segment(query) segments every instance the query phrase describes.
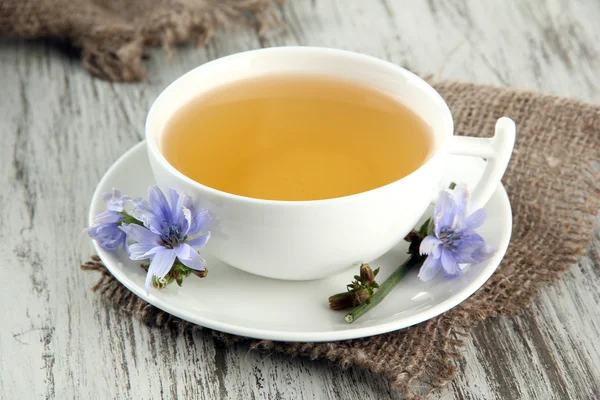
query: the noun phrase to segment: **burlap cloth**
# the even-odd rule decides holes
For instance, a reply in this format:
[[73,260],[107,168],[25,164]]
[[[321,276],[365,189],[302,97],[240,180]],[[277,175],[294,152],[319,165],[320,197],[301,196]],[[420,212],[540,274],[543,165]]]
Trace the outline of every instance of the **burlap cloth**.
[[[497,118],[507,115],[515,120],[518,130],[514,153],[503,180],[512,205],[514,217],[511,244],[498,270],[482,288],[460,305],[433,319],[408,329],[361,339],[324,343],[287,343],[246,339],[217,332],[211,332],[228,342],[244,340],[254,349],[270,349],[290,355],[330,360],[344,367],[357,366],[385,376],[408,397],[423,395],[423,387],[441,388],[455,376],[455,359],[460,356],[461,338],[482,319],[503,314],[515,314],[524,309],[538,293],[540,285],[557,279],[560,273],[576,262],[576,257],[584,251],[591,235],[600,201],[600,180],[595,169],[600,164],[600,107],[562,98],[494,87],[451,82],[433,84],[448,103],[454,116],[457,134],[473,136],[491,135]],[[177,326],[181,329],[202,329],[167,314],[139,299],[113,278],[96,257],[81,267],[102,272],[101,280],[93,287],[109,302],[114,303],[151,326],[162,328]]]
[[[514,217],[511,245],[498,270],[487,283],[465,302],[438,317],[408,329],[362,339],[325,343],[284,343],[243,338],[212,331],[226,342],[245,340],[254,349],[270,349],[290,355],[330,360],[344,367],[357,366],[385,376],[410,398],[422,395],[424,387],[434,389],[446,385],[455,375],[455,359],[460,356],[461,338],[482,319],[503,314],[516,314],[529,304],[538,291],[541,284],[553,281],[582,254],[590,237],[600,199],[599,178],[595,169],[600,163],[600,107],[560,98],[500,88],[460,83],[442,82],[434,85],[446,100],[452,110],[458,134],[473,136],[490,135],[498,118],[507,115],[516,121],[518,132],[514,153],[503,181],[511,201]],[[142,63],[144,46],[161,44],[168,48],[172,44],[192,41],[200,45],[210,38],[216,28],[253,24],[260,34],[275,21],[272,11],[274,0],[0,0],[0,34],[31,38],[49,36],[68,40],[80,47],[83,65],[94,74],[110,80],[137,80],[147,75]],[[98,258],[94,257],[81,268],[101,272],[101,278],[94,288],[106,300],[155,328],[174,328],[182,331],[202,328],[177,319],[142,301],[113,278]]]
[[142,62],[144,47],[150,45],[162,45],[170,52],[171,46],[180,43],[193,43],[200,47],[210,39],[217,28],[232,29],[245,26],[254,27],[261,36],[266,29],[278,23],[272,8],[285,0],[0,0],[0,35],[28,38],[48,37],[66,40],[81,49],[81,58],[84,66],[94,75],[113,81],[134,81],[147,77],[147,72]]

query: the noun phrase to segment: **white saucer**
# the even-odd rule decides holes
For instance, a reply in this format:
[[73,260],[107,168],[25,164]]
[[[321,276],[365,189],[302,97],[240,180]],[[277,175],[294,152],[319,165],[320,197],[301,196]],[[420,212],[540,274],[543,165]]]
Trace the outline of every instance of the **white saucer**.
[[[335,276],[321,280],[304,282],[275,280],[245,273],[221,262],[205,252],[201,254],[208,262],[209,273],[207,278],[188,277],[181,288],[174,284],[163,290],[152,290],[148,297],[144,290],[145,273],[139,266],[140,262],[130,261],[124,251],[113,253],[103,250],[94,243],[97,253],[114,276],[136,295],[155,306],[184,320],[223,332],[256,338],[284,341],[329,341],[364,337],[400,329],[428,320],[459,304],[480,288],[496,269],[505,253],[511,236],[512,218],[510,203],[503,187],[500,184],[486,207],[489,216],[478,232],[499,251],[487,262],[468,266],[461,277],[451,280],[444,279],[441,274],[425,284],[418,279],[416,270],[409,273],[386,299],[370,312],[350,325],[344,322],[345,311],[334,312],[328,309],[328,296],[343,291],[358,270],[357,266]],[[147,157],[144,141],[131,149],[115,162],[99,183],[91,202],[89,219],[106,209],[101,194],[115,187],[130,195],[146,197],[148,187],[154,183]],[[471,188],[478,181],[485,161],[468,157],[452,156],[446,172],[445,186],[451,181],[468,183]],[[403,242],[370,265],[382,268],[377,281],[382,282],[406,257],[407,244]]]

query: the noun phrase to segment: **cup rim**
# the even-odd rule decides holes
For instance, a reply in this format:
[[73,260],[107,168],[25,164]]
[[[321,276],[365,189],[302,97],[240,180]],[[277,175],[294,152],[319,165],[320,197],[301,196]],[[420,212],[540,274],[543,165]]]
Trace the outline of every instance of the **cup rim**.
[[[198,66],[182,75],[167,86],[153,102],[147,115],[145,125],[145,133],[146,145],[149,155],[157,160],[172,174],[190,184],[210,193],[233,200],[262,205],[283,205],[287,206],[330,203],[348,201],[385,189],[404,181],[428,167],[444,152],[445,144],[454,133],[454,124],[451,112],[446,102],[436,90],[422,78],[407,69],[388,61],[369,55],[352,51],[332,48],[313,46],[277,46],[273,47],[243,51],[218,58]],[[203,184],[190,178],[175,168],[164,156],[159,150],[151,125],[162,99],[182,81],[188,79],[206,66],[229,62],[259,53],[273,53],[275,52],[288,52],[296,55],[313,53],[334,54],[359,59],[395,70],[399,74],[406,77],[419,86],[419,90],[423,91],[437,100],[440,107],[441,118],[444,120],[445,130],[449,132],[443,135],[442,142],[436,151],[419,167],[407,175],[390,183],[366,191],[344,196],[331,198],[310,200],[278,200],[254,198],[222,191]]]

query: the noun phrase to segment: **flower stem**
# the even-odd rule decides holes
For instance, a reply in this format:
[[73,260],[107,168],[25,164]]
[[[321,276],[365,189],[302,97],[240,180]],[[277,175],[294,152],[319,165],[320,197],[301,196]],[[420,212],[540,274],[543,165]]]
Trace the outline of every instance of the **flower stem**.
[[122,224],[137,224],[143,226],[143,223],[126,212],[122,210],[121,214],[122,214],[124,218],[119,222]]
[[379,304],[392,290],[411,268],[421,263],[423,259],[423,257],[412,255],[393,272],[380,286],[370,299],[370,303],[364,303],[356,307],[343,318],[348,323],[352,323],[366,313]]

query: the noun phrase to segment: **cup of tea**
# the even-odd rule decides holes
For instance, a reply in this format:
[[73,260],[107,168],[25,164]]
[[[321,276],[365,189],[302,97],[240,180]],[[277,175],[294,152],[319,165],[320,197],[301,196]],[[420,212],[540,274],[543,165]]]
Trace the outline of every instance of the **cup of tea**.
[[493,138],[454,137],[452,114],[442,97],[422,79],[397,65],[369,56],[335,49],[302,47],[280,47],[243,52],[209,62],[187,73],[168,86],[151,106],[145,126],[147,149],[154,177],[159,186],[181,190],[191,195],[210,212],[212,236],[207,249],[223,262],[250,273],[277,279],[306,280],[328,277],[357,263],[372,261],[388,251],[409,233],[435,198],[449,154],[486,158],[487,162],[478,186],[471,188],[473,209],[484,206],[498,185],[511,156],[516,131],[514,122],[507,118],[499,118]]

